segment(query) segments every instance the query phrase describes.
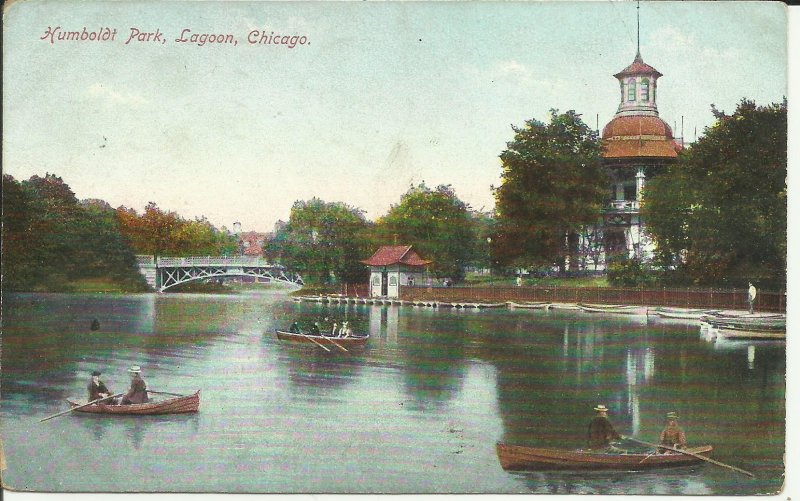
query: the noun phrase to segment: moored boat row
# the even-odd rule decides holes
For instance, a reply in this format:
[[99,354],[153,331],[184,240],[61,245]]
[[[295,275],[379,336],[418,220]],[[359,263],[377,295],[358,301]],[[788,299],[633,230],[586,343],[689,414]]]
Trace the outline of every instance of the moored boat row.
[[470,309],[502,308],[515,309],[583,311],[589,313],[653,316],[668,319],[697,321],[705,328],[725,329],[732,336],[747,336],[746,332],[750,331],[754,337],[776,337],[771,332],[783,330],[785,338],[785,314],[763,313],[752,314],[742,311],[729,310],[725,311],[695,308],[653,307],[638,305],[542,302],[523,302],[509,301],[493,303],[479,302],[427,300],[405,300],[390,298],[367,298],[333,295],[331,296],[297,296],[293,300],[331,304],[356,304],[405,306],[435,308]]

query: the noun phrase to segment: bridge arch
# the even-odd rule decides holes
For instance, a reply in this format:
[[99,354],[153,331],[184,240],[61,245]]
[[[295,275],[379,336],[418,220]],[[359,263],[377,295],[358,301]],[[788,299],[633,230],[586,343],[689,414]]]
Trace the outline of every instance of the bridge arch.
[[137,256],[140,270],[154,289],[159,292],[163,292],[168,289],[185,283],[208,279],[227,277],[250,277],[275,282],[280,282],[301,287],[305,284],[302,277],[280,265],[272,264],[261,258],[255,258],[239,256],[230,258],[222,257],[171,257],[155,258],[151,256]]

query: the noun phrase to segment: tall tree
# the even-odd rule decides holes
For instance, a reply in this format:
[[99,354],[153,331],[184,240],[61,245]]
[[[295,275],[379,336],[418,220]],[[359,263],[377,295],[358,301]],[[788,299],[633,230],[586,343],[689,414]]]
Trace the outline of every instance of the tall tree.
[[413,245],[423,258],[433,260],[429,270],[438,277],[448,277],[457,281],[463,279],[466,267],[474,261],[477,238],[476,223],[472,216],[469,206],[458,198],[450,185],[441,185],[432,190],[422,183],[417,186],[413,186],[403,195],[399,204],[392,206],[389,212],[376,223],[376,234],[382,244],[393,243]]
[[4,276],[3,287],[12,290],[65,290],[71,288],[71,282],[87,278],[110,278],[127,290],[141,290],[147,287],[137,268],[135,258],[127,242],[120,233],[113,211],[107,210],[105,202],[80,204],[69,186],[58,176],[47,174],[43,177],[34,176],[20,184],[8,175],[3,178],[3,252]]
[[523,127],[512,126],[514,138],[500,156],[502,164],[501,185],[495,189],[497,221],[497,233],[493,239],[493,251],[500,264],[523,267],[558,266],[563,270],[569,256],[570,265],[577,262],[577,236],[583,226],[596,222],[602,201],[607,194],[609,179],[601,164],[601,145],[596,132],[587,126],[573,110],[563,114],[551,109],[549,124],[533,119],[526,121]]
[[192,221],[184,219],[174,212],[162,210],[153,202],[149,202],[141,216],[133,209],[122,207],[117,209],[117,217],[123,233],[131,242],[137,253],[160,256],[221,255],[228,255],[236,253],[238,248],[238,241],[235,236],[216,228],[205,218],[197,218]]
[[288,223],[281,224],[272,240],[265,246],[265,255],[269,260],[285,265],[293,271],[300,273],[306,281],[314,283],[329,283],[332,278],[341,282],[350,283],[364,282],[367,278],[367,268],[358,261],[369,256],[368,235],[369,226],[361,209],[351,207],[341,202],[326,202],[317,198],[306,201],[296,201],[291,210]]
[[785,284],[787,233],[787,103],[758,106],[751,100],[742,100],[730,116],[711,107],[717,121],[704,134],[677,162],[646,185],[642,210],[650,231],[655,238],[662,263],[674,269],[696,284],[734,285],[740,286],[750,279],[777,285]]

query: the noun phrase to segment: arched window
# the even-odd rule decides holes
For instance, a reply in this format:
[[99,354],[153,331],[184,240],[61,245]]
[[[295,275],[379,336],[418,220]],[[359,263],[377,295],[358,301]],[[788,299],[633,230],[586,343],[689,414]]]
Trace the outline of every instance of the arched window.
[[635,78],[632,78],[628,80],[628,101],[635,101],[636,99],[636,82]]
[[643,80],[642,78],[641,89],[641,100],[644,101],[649,101],[649,79],[645,78]]

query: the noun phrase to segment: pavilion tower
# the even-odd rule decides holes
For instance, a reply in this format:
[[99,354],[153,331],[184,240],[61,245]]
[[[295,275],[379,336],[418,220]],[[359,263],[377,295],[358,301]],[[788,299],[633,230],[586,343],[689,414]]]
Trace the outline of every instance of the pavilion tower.
[[602,212],[602,219],[597,236],[601,239],[605,261],[614,256],[648,258],[652,256],[653,247],[647,238],[640,212],[640,204],[646,179],[664,165],[674,161],[681,147],[675,139],[669,125],[659,117],[656,99],[657,81],[662,75],[658,70],[645,63],[638,49],[633,62],[614,76],[620,83],[620,102],[614,117],[604,128],[601,136],[605,146],[602,156],[604,163],[612,174],[609,200]]

